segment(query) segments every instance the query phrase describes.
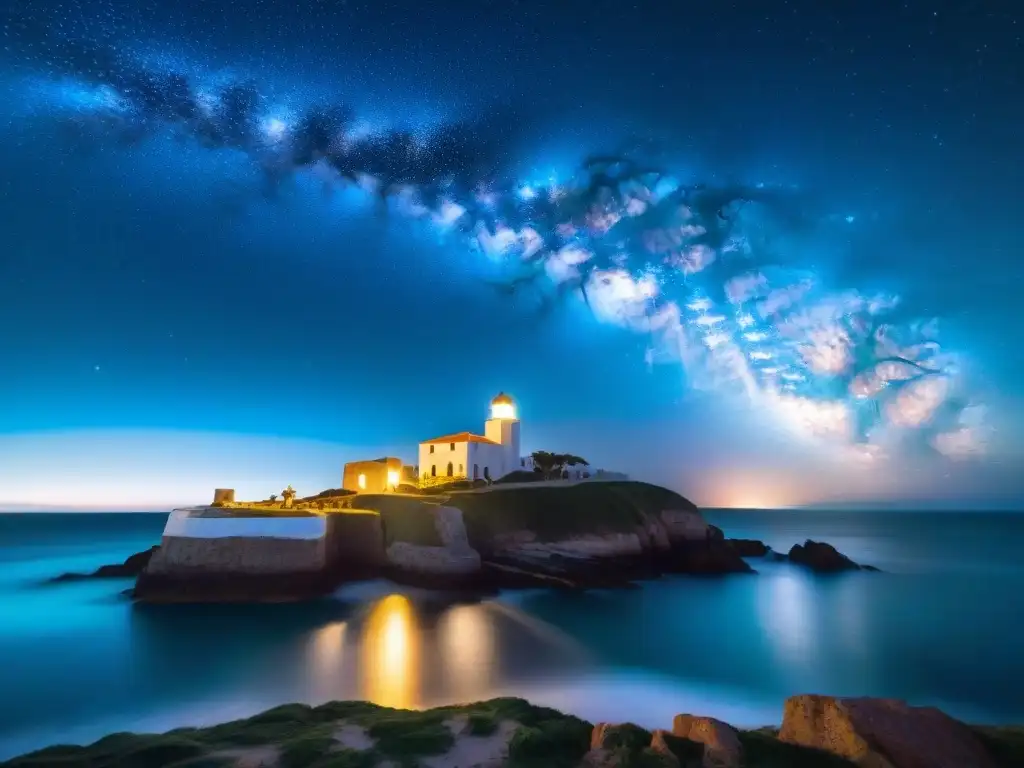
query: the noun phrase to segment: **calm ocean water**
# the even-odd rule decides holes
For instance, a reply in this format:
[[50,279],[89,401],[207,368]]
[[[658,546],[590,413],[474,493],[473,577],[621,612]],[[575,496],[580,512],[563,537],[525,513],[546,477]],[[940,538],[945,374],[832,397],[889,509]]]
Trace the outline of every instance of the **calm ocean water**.
[[886,572],[817,579],[787,565],[757,564],[760,576],[662,580],[637,591],[584,594],[518,593],[476,605],[448,606],[375,583],[345,589],[333,600],[307,606],[134,608],[120,594],[131,582],[110,581],[45,585],[46,577],[117,561],[158,541],[164,514],[0,514],[0,759],[54,742],[86,742],[115,730],[158,730],[243,716],[283,702],[365,698],[396,706],[419,706],[516,694],[597,720],[633,720],[649,726],[666,726],[677,711],[707,713],[745,726],[779,722],[783,697],[798,692],[881,695],[934,704],[968,720],[1024,723],[1024,556],[1024,514],[763,511],[707,514],[731,536],[759,538],[781,550],[808,536],[828,541],[855,559],[882,567]]

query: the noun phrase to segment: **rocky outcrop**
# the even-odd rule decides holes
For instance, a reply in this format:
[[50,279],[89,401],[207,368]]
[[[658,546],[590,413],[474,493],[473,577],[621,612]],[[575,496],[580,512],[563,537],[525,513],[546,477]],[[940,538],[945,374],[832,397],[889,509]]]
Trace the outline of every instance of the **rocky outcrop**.
[[395,541],[388,545],[386,551],[387,567],[385,573],[395,581],[423,587],[463,589],[486,589],[481,575],[482,563],[480,554],[470,546],[461,510],[453,507],[424,504],[422,512],[432,516],[434,527],[441,546],[432,546],[403,541]]
[[662,561],[663,571],[670,573],[696,575],[714,575],[734,573],[755,573],[754,569],[748,564],[738,552],[723,540],[710,538],[703,541],[692,541],[675,545],[668,558]]
[[687,714],[679,714],[674,717],[672,731],[673,736],[703,745],[702,768],[740,768],[743,764],[743,749],[737,731],[728,724],[710,717],[700,717]]
[[106,565],[101,566],[91,573],[65,573],[49,580],[54,583],[87,579],[122,578],[135,578],[144,570],[159,547],[158,545],[147,550],[129,556],[123,563]]
[[767,556],[772,549],[761,541],[748,539],[727,539],[728,544],[742,557],[747,558],[759,558]]
[[909,706],[903,701],[872,698],[841,698],[813,695],[800,695],[786,700],[779,740],[786,743],[826,751],[866,768],[996,768],[997,764],[970,728],[935,708]]
[[827,543],[814,541],[808,539],[802,544],[793,545],[788,554],[789,561],[808,568],[819,573],[834,573],[846,571],[863,570],[878,571],[873,567],[860,565],[844,555]]

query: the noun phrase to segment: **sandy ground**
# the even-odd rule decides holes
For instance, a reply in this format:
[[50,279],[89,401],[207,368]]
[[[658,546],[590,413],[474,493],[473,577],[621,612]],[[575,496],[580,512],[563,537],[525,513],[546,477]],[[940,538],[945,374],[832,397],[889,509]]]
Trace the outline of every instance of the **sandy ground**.
[[456,737],[456,742],[452,749],[444,755],[420,758],[420,762],[427,768],[488,768],[501,765],[507,756],[509,741],[519,724],[507,721],[502,722],[494,733],[488,736],[473,736],[465,733],[466,717],[457,717],[446,723]]
[[[445,722],[456,738],[453,748],[443,755],[420,757],[420,763],[426,768],[498,768],[507,758],[509,741],[518,727],[518,723],[503,721],[492,735],[484,736],[472,736],[467,731],[467,718],[462,715]],[[235,768],[275,768],[279,763],[279,749],[274,746],[259,746],[218,752],[217,756],[234,759]],[[341,722],[333,736],[340,746],[360,751],[371,749],[375,743],[362,726]]]

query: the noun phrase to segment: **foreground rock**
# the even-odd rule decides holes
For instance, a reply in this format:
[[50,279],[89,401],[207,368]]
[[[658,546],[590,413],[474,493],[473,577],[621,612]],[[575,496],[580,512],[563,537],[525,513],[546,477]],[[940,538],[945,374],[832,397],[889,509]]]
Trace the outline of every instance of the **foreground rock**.
[[837,698],[825,696],[804,695],[790,698],[786,702],[779,739],[784,742],[827,751],[850,761],[856,765],[886,768],[995,768],[999,764],[969,727],[932,707],[910,707],[902,701],[867,698]]
[[763,542],[757,540],[747,539],[728,539],[727,542],[741,557],[748,558],[759,558],[767,556],[772,549]]
[[123,578],[138,577],[144,570],[159,547],[154,546],[147,550],[132,555],[120,564],[103,565],[91,573],[66,573],[53,578],[50,582],[62,582],[88,579]]
[[833,573],[858,570],[878,571],[878,569],[871,566],[860,565],[841,553],[829,544],[808,539],[802,545],[798,544],[793,546],[788,553],[788,559],[793,563],[804,566],[818,573]]
[[845,700],[801,695],[787,701],[782,732],[766,729],[743,731],[711,718],[677,715],[672,730],[649,731],[634,724],[591,723],[518,699],[506,698],[421,711],[397,710],[362,702],[332,702],[315,707],[291,703],[245,719],[204,728],[180,728],[164,734],[114,734],[87,746],[54,746],[10,760],[4,768],[26,768],[142,766],[149,768],[236,768],[261,765],[288,768],[378,768],[415,765],[424,768],[532,768],[726,768],[733,765],[754,768],[1006,768],[1021,765],[1024,749],[1012,728],[973,729],[934,710],[912,708],[876,699]]

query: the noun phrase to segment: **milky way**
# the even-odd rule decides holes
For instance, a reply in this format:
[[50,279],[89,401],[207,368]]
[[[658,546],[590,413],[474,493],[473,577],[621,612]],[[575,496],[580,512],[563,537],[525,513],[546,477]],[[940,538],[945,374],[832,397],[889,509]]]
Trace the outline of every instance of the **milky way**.
[[[936,321],[915,317],[896,295],[874,295],[827,286],[813,270],[802,270],[785,254],[786,233],[797,227],[793,193],[764,186],[732,187],[683,183],[668,170],[621,153],[587,158],[569,179],[521,179],[510,176],[509,147],[515,116],[495,112],[481,118],[409,131],[360,129],[354,111],[342,105],[326,104],[296,113],[266,99],[257,83],[237,79],[211,88],[184,73],[148,68],[105,47],[47,39],[49,68],[33,77],[40,106],[95,138],[142,146],[147,138],[170,130],[212,150],[242,151],[262,173],[269,194],[296,173],[312,173],[329,185],[350,185],[378,198],[387,209],[450,233],[497,266],[502,293],[535,292],[549,301],[581,298],[598,320],[627,328],[648,338],[647,363],[682,363],[690,384],[733,396],[809,438],[825,441],[870,459],[918,448],[955,458],[983,449],[982,407],[964,389],[960,359],[941,345]],[[851,224],[840,215],[832,224]]]

